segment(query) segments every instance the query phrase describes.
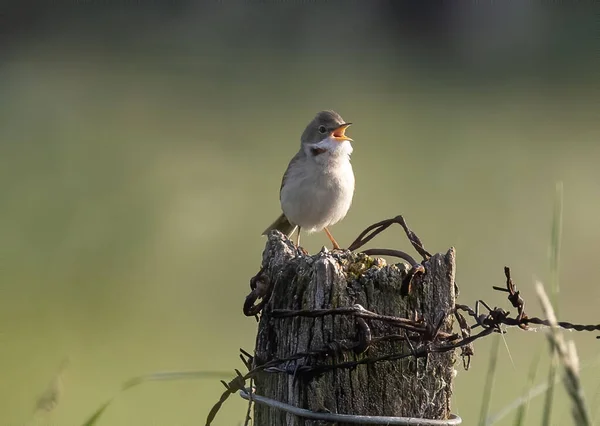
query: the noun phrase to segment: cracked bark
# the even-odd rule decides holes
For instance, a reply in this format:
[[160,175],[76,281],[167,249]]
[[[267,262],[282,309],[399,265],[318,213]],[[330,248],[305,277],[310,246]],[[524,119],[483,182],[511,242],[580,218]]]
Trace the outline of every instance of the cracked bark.
[[[357,303],[377,313],[411,318],[416,312],[429,323],[433,323],[441,310],[448,310],[454,306],[455,253],[452,248],[445,254],[437,254],[424,264],[427,273],[407,298],[402,298],[399,293],[400,285],[407,269],[403,264],[386,265],[383,260],[349,252],[328,252],[324,250],[313,256],[302,255],[290,241],[277,231],[269,235],[263,258],[266,274],[274,287],[271,298],[264,309],[258,327],[255,353],[257,362],[265,362],[275,358],[284,358],[299,352],[319,349],[335,341],[356,339],[356,321],[350,316],[327,316],[319,318],[272,318],[268,313],[274,309],[322,309],[351,306]],[[344,414],[420,417],[434,419],[446,419],[450,413],[454,352],[430,354],[426,362],[425,358],[361,365],[352,370],[342,369],[333,370],[315,378],[294,377],[288,374],[263,372],[255,379],[256,393],[300,408]],[[253,411],[256,426],[316,426],[319,422],[302,418],[257,403]],[[317,361],[330,363],[408,351],[406,344],[401,342],[386,342],[370,348],[359,356],[350,351],[331,359]],[[373,337],[388,334],[398,334],[398,329],[376,321],[368,321]],[[451,332],[453,316],[449,316],[440,330]],[[290,366],[314,364],[316,359],[300,359]]]

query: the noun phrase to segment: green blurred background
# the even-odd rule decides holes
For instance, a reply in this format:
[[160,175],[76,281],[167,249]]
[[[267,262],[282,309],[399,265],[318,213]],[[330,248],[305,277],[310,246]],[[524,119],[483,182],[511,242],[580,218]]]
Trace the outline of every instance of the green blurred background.
[[[473,304],[478,297],[505,308],[508,302],[490,286],[503,284],[503,265],[509,265],[533,315],[541,315],[532,285],[536,277],[549,284],[549,244],[556,181],[564,181],[564,219],[561,270],[560,318],[583,323],[599,323],[600,288],[596,268],[600,238],[600,143],[597,21],[590,8],[511,4],[489,7],[327,2],[247,3],[231,7],[220,2],[166,2],[151,5],[83,2],[67,7],[16,3],[0,2],[0,391],[0,424],[27,424],[39,397],[65,356],[71,361],[63,376],[65,391],[56,409],[35,419],[36,424],[78,425],[133,375],[166,370],[227,370],[240,367],[238,348],[253,349],[256,323],[240,312],[250,278],[258,269],[265,240],[260,234],[280,213],[278,194],[282,172],[298,148],[300,132],[318,110],[333,108],[354,124],[348,133],[354,140],[355,199],[347,218],[332,230],[340,244],[348,244],[368,224],[402,213],[432,252],[456,246],[460,302]],[[215,380],[145,384],[119,396],[100,423],[108,425],[200,425],[223,390]],[[545,335],[512,330],[505,336],[515,366],[502,345],[492,407],[494,413],[522,393],[532,358],[543,351],[539,380],[545,379],[548,360]],[[468,426],[477,422],[491,338],[476,343],[471,371],[459,369],[452,406]],[[598,361],[599,344],[592,334],[572,333],[584,365]],[[242,423],[246,405],[235,396],[225,406],[214,424],[230,426]],[[596,363],[581,372],[590,406],[599,406],[600,367]],[[562,388],[555,397],[555,424],[570,424],[569,405]],[[400,230],[381,235],[377,246],[409,249]],[[323,233],[303,238],[312,253],[328,242]],[[530,424],[539,423],[541,398],[531,406]],[[511,415],[497,424],[511,424]]]

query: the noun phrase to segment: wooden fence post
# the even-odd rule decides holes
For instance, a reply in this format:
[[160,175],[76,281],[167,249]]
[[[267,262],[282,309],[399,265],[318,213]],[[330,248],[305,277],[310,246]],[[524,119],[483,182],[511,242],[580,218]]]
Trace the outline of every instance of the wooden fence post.
[[[386,265],[383,260],[349,252],[323,250],[312,256],[304,255],[282,234],[274,232],[269,235],[263,258],[263,277],[272,287],[272,293],[261,314],[255,350],[255,365],[301,353],[314,352],[327,347],[339,348],[358,339],[360,320],[348,315],[329,315],[314,317],[276,317],[272,310],[309,310],[351,307],[357,304],[375,313],[412,319],[419,318],[431,325],[443,319],[440,331],[451,333],[453,317],[449,314],[455,303],[455,254],[452,248],[445,254],[437,254],[422,265],[427,269],[406,298],[400,295],[400,287],[408,269],[402,264]],[[370,363],[349,368],[330,369],[319,374],[302,374],[302,366],[330,365],[410,351],[419,343],[407,344],[399,329],[382,321],[366,319],[373,342],[362,354],[351,350],[339,351],[328,356],[307,356],[283,363],[276,369],[259,372],[254,381],[257,395],[316,412],[379,416],[396,416],[446,420],[450,414],[450,402],[455,356],[453,351],[430,354],[425,357]],[[258,426],[311,426],[325,423],[300,417],[266,405],[254,404],[254,424]],[[380,341],[376,338],[395,333],[396,338]]]

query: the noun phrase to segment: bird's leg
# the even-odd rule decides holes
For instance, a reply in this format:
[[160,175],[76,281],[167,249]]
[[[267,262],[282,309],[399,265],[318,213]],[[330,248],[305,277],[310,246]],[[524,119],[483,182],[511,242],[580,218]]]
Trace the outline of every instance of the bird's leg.
[[297,230],[296,243],[296,244],[298,251],[304,255],[308,255],[308,253],[304,248],[300,247],[300,235],[301,227],[298,226]]
[[326,227],[325,226],[324,230],[327,235],[333,246],[333,249],[341,249],[340,247],[332,235]]

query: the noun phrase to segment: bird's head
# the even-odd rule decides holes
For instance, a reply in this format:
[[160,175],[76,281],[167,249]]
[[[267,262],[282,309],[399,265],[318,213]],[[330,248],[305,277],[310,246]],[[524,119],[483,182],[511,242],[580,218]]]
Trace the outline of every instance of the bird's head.
[[325,157],[344,155],[350,155],[352,151],[352,147],[350,143],[352,139],[345,135],[345,131],[352,123],[345,122],[339,114],[334,111],[328,110],[319,112],[307,126],[303,133],[301,138],[302,148],[308,156],[317,157]]

